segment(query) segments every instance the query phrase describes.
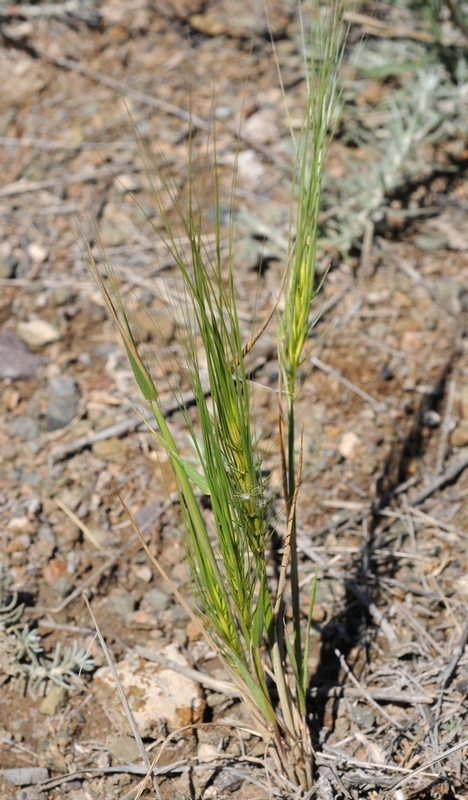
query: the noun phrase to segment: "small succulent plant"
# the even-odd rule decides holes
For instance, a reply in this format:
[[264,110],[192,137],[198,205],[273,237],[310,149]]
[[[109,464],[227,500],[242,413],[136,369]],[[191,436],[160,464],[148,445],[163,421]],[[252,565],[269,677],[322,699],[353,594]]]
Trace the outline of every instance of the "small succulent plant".
[[82,684],[80,673],[91,671],[94,667],[93,660],[87,656],[86,650],[75,643],[62,649],[58,642],[52,659],[45,657],[40,635],[35,630],[31,630],[27,624],[22,624],[21,620],[24,610],[24,604],[19,602],[17,592],[12,589],[10,576],[5,566],[0,562],[0,673],[4,676],[3,681],[13,678],[23,683],[33,698],[46,694],[49,682],[67,688]]

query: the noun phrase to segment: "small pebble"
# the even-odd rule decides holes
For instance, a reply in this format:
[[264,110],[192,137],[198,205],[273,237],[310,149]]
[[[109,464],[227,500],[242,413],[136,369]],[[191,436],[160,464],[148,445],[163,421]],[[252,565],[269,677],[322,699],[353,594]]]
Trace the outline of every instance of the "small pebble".
[[26,415],[19,415],[12,418],[8,423],[7,427],[9,435],[13,437],[16,437],[21,440],[34,440],[38,438],[40,430],[38,420]]
[[383,364],[379,371],[380,376],[383,380],[388,381],[392,380],[394,376],[393,372],[389,366],[388,364]]
[[19,768],[5,769],[3,772],[3,776],[5,780],[12,783],[17,786],[28,786],[37,784],[49,779],[49,773],[47,769],[40,767],[26,767],[24,768]]
[[40,347],[59,340],[61,337],[59,330],[53,325],[45,320],[39,319],[34,319],[29,321],[19,323],[17,329],[19,336],[29,345],[35,347]]
[[72,286],[64,285],[60,285],[55,288],[54,291],[55,302],[57,306],[62,306],[73,300],[75,297],[75,291]]
[[418,234],[414,239],[414,245],[419,249],[427,252],[444,250],[448,248],[448,240],[446,236],[435,233]]
[[54,592],[58,597],[63,598],[67,597],[73,589],[73,585],[69,579],[66,575],[62,575],[57,579],[52,587]]
[[130,192],[135,193],[141,191],[141,184],[139,179],[137,175],[130,173],[123,174],[117,175],[114,181],[114,185],[117,191],[124,193]]
[[47,430],[50,431],[61,429],[71,422],[76,415],[78,406],[78,398],[76,388],[76,383],[72,377],[59,376],[50,378],[49,383],[47,418]]
[[141,605],[147,609],[153,611],[165,611],[172,603],[171,597],[167,593],[156,588],[154,588],[144,594]]
[[113,614],[125,621],[130,613],[134,612],[135,605],[135,601],[129,592],[122,589],[117,589],[110,593],[105,602],[106,609],[109,614]]
[[351,431],[347,431],[341,438],[338,448],[340,454],[343,458],[347,459],[352,457],[356,448],[359,443],[359,439],[357,435]]
[[0,381],[9,377],[12,381],[19,380],[29,380],[33,378],[39,365],[43,360],[29,351],[24,342],[21,338],[11,331],[0,330]]
[[39,706],[39,711],[43,714],[49,716],[53,716],[66,704],[68,697],[68,692],[64,687],[53,685],[43,699]]
[[127,763],[132,762],[140,758],[140,750],[135,740],[130,736],[117,736],[111,738],[108,744],[109,750],[112,755],[120,761]]
[[464,419],[459,422],[457,426],[452,432],[450,436],[450,441],[453,446],[459,447],[463,447],[468,445],[468,419]]
[[32,261],[38,264],[43,263],[47,259],[48,255],[48,250],[44,246],[37,242],[31,242],[27,247],[27,252]]
[[153,573],[150,567],[145,565],[135,568],[135,575],[141,580],[146,583],[150,583],[153,577]]
[[370,728],[374,725],[375,721],[375,715],[372,711],[367,705],[361,704],[357,704],[352,710],[352,718],[360,727],[365,728]]
[[119,228],[111,222],[104,220],[101,224],[99,230],[99,239],[103,247],[115,247],[123,245],[125,243],[126,237],[125,233]]

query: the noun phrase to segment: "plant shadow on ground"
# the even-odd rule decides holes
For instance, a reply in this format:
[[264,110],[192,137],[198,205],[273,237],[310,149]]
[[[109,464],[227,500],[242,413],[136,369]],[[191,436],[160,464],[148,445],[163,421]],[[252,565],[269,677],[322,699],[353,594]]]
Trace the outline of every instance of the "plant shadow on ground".
[[[317,695],[313,702],[312,732],[315,747],[320,751],[321,741],[325,743],[335,729],[340,700],[345,692],[336,691],[338,687],[343,687],[346,679],[343,675],[337,651],[347,660],[352,653],[350,668],[359,670],[363,663],[361,654],[364,649],[364,663],[369,660],[367,654],[377,629],[369,611],[371,604],[378,606],[381,595],[381,579],[394,579],[399,567],[399,559],[389,554],[382,565],[374,555],[376,549],[390,544],[392,522],[379,531],[379,527],[386,519],[380,514],[397,495],[406,482],[411,482],[411,465],[421,461],[429,443],[427,420],[429,413],[439,413],[446,393],[447,383],[452,373],[453,356],[447,360],[438,382],[422,395],[418,408],[414,412],[413,422],[403,440],[396,436],[385,465],[382,477],[377,482],[377,496],[371,508],[369,525],[361,518],[365,533],[362,547],[358,555],[351,562],[349,573],[350,577],[345,581],[343,601],[339,610],[322,629],[322,640],[318,665],[309,682],[309,689],[316,689]],[[327,716],[327,705],[333,695],[331,714]],[[355,647],[359,647],[359,653],[355,655]]]

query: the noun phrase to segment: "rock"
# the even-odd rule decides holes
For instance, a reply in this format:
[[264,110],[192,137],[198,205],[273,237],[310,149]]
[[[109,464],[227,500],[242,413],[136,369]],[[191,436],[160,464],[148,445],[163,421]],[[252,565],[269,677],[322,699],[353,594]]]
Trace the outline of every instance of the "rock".
[[468,419],[462,419],[458,424],[454,431],[450,434],[450,441],[452,445],[458,447],[462,447],[468,444]]
[[48,769],[40,767],[26,767],[24,768],[17,768],[5,769],[3,772],[3,776],[5,780],[12,783],[17,786],[28,786],[37,784],[46,781],[49,777],[49,773]]
[[341,456],[346,459],[353,457],[355,449],[359,443],[359,439],[357,435],[351,431],[347,431],[341,438],[338,448],[338,450]]
[[43,567],[43,578],[49,586],[53,586],[59,578],[67,573],[67,561],[62,558],[55,558]]
[[460,414],[463,419],[468,419],[468,385],[460,387],[456,392],[455,399]]
[[0,379],[23,380],[32,379],[35,375],[37,368],[44,360],[30,352],[21,338],[12,332],[4,329],[0,331]]
[[75,298],[75,291],[72,286],[66,285],[58,285],[54,290],[55,302],[57,306],[62,306],[71,301]]
[[16,534],[34,534],[36,530],[35,526],[26,514],[18,517],[12,517],[6,525],[6,529]]
[[367,728],[371,728],[375,723],[375,715],[370,708],[366,705],[359,703],[352,710],[352,717],[359,727]]
[[[171,731],[202,720],[204,708],[203,693],[198,683],[174,671],[153,663],[145,661],[140,656],[133,656],[115,665],[116,669],[133,713],[140,733],[142,737],[158,735],[158,721],[166,724]],[[96,697],[122,731],[128,732],[129,726],[124,715],[109,667],[102,667],[95,673],[93,684]],[[161,655],[187,666],[187,660],[172,643],[161,650]]]
[[0,253],[0,278],[7,279],[13,278],[15,276],[16,268],[18,263],[16,259],[12,257],[2,257]]
[[130,614],[132,613],[135,607],[135,601],[129,592],[122,589],[117,589],[109,594],[105,601],[105,606],[108,613],[118,616],[125,622]]
[[13,250],[11,244],[6,240],[0,242],[0,278],[10,278],[14,276],[15,271],[18,261],[12,256]]
[[68,766],[67,761],[64,755],[61,751],[58,741],[49,735],[42,743],[39,749],[38,756],[38,762],[40,766],[43,766],[55,772],[58,772],[63,774],[68,772]]
[[117,175],[114,180],[114,188],[121,193],[128,193],[126,192],[135,193],[141,191],[141,183],[138,176],[134,174],[130,173],[122,173],[124,174]]
[[71,422],[76,415],[78,408],[78,397],[76,389],[76,383],[72,377],[57,376],[49,379],[47,419],[47,430],[50,431],[61,429]]
[[44,246],[37,242],[31,242],[27,247],[27,252],[32,261],[37,264],[41,264],[47,259],[48,255],[48,251]]
[[142,600],[141,607],[148,610],[160,612],[166,610],[172,603],[172,599],[167,593],[156,588],[154,588],[145,593]]
[[54,716],[66,703],[68,699],[68,691],[62,686],[53,685],[48,692],[40,704],[39,711],[43,714],[49,716]]
[[159,304],[148,312],[142,308],[137,309],[131,318],[135,333],[140,341],[159,340],[168,343],[173,339],[176,327],[173,316],[167,307],[162,304]]
[[99,228],[99,239],[103,247],[115,247],[123,245],[126,240],[126,235],[122,230],[112,223],[104,219]]
[[414,245],[419,249],[427,252],[445,250],[448,248],[448,240],[446,236],[438,233],[426,233],[415,236],[414,241]]
[[37,318],[26,322],[19,323],[17,328],[19,336],[30,346],[41,347],[60,339],[61,335],[57,328],[45,320]]
[[92,449],[93,454],[98,458],[104,461],[108,461],[117,464],[124,464],[128,462],[129,448],[123,441],[116,437],[111,437],[109,439],[93,444]]
[[200,762],[209,762],[217,759],[219,755],[218,747],[212,744],[205,742],[199,742],[197,749],[197,757]]
[[54,592],[58,597],[63,598],[67,597],[74,588],[72,583],[67,575],[61,575],[56,581],[52,587]]
[[153,573],[150,567],[146,565],[144,565],[135,569],[135,575],[142,581],[146,583],[150,583],[153,577]]
[[120,761],[126,763],[130,763],[140,758],[141,756],[139,747],[135,739],[130,736],[117,736],[111,738],[108,743],[108,747],[111,754]]
[[39,422],[37,420],[25,415],[21,415],[12,418],[8,423],[7,428],[10,436],[23,440],[35,440],[39,435]]

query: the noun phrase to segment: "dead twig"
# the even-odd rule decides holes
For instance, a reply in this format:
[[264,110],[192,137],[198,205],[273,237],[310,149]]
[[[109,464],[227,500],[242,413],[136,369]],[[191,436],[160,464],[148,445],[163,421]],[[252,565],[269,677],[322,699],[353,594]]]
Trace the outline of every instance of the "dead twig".
[[[390,789],[386,791],[382,797],[382,800],[389,800],[394,792],[409,781],[416,775],[427,771],[433,765],[440,762],[459,750],[468,746],[468,739],[464,739],[463,741],[445,751],[419,767],[413,770],[407,775],[398,780]],[[433,778],[438,778],[438,775],[432,775]]]
[[149,772],[152,779],[153,787],[158,800],[162,800],[162,798],[156,778],[152,770],[152,766],[136,724],[136,722],[109,652],[105,641],[96,618],[93,612],[87,597],[83,594],[82,596],[97,632],[98,637],[105,656],[128,721],[132,731],[132,734],[138,746],[141,757]]
[[423,502],[440,488],[446,484],[454,480],[468,467],[468,455],[451,464],[441,475],[440,475],[431,482],[426,487],[416,494],[416,496],[409,501],[411,505],[418,505]]
[[361,695],[367,702],[374,711],[393,727],[394,727],[401,731],[405,730],[405,726],[397,721],[383,709],[379,705],[362,685],[354,675],[346,662],[345,658],[339,650],[335,649],[335,654],[338,658],[343,669],[356,688],[360,691]]
[[441,428],[441,432],[438,449],[436,460],[435,473],[436,475],[440,473],[446,456],[448,438],[452,421],[451,416],[455,397],[456,387],[456,382],[453,378],[449,384],[446,408],[443,421]]
[[129,649],[147,660],[156,663],[175,671],[187,677],[216,692],[233,697],[240,697],[239,690],[232,684],[228,682],[216,679],[211,676],[167,658],[146,647],[136,646]]
[[[62,460],[98,442],[104,441],[112,437],[122,437],[140,428],[144,428],[146,422],[154,421],[153,414],[140,415],[133,414],[128,416],[125,420],[92,433],[84,435],[73,441],[60,444],[51,449],[49,456],[49,469],[51,470],[55,462]],[[193,392],[189,391],[181,395],[179,399],[169,402],[163,406],[162,411],[164,417],[168,417],[175,413],[182,407],[189,407],[196,401]]]
[[102,177],[109,177],[109,166],[96,168],[76,173],[72,175],[53,178],[35,181],[26,181],[22,179],[1,188],[0,189],[0,198],[33,192],[51,188],[58,188],[78,183],[92,181]]
[[462,657],[465,647],[468,641],[468,620],[464,627],[456,645],[453,651],[453,654],[439,681],[439,688],[442,690],[448,686],[455,672],[461,657]]
[[[48,610],[52,613],[59,613],[80,596],[107,570],[111,568],[119,559],[138,539],[136,533],[133,533],[126,543],[113,554],[97,569],[62,601],[61,605]],[[155,513],[152,515],[140,525],[140,531],[145,532],[160,518],[170,505],[172,501],[169,499],[157,509]]]

